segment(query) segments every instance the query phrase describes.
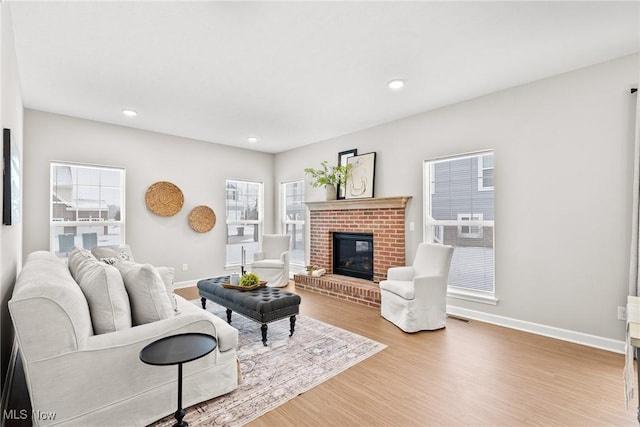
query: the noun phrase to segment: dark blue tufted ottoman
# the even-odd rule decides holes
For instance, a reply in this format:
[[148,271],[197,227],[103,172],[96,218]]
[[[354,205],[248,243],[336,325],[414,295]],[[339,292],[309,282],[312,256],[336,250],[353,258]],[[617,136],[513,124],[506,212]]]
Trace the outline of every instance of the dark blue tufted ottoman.
[[219,304],[226,308],[227,320],[231,324],[231,315],[234,311],[262,324],[261,328],[263,345],[267,346],[267,323],[287,317],[290,317],[290,337],[294,332],[296,315],[299,314],[300,296],[277,288],[267,287],[246,291],[224,288],[221,284],[229,281],[229,276],[222,276],[198,281],[197,285],[203,309],[205,309],[207,299]]

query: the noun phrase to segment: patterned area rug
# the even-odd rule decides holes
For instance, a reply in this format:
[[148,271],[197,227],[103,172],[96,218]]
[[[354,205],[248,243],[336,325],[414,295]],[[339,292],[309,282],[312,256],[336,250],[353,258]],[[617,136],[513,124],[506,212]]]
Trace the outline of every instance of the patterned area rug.
[[[226,395],[189,407],[185,419],[191,426],[241,426],[334,376],[385,348],[386,345],[311,318],[296,316],[295,333],[289,338],[290,324],[288,318],[268,324],[268,347],[262,346],[260,324],[235,313],[232,318],[232,326],[239,330],[239,343],[238,354],[243,378],[237,389]],[[219,317],[226,319],[225,309],[217,304],[207,301],[207,309]],[[176,419],[171,415],[154,424],[154,427],[172,426]]]

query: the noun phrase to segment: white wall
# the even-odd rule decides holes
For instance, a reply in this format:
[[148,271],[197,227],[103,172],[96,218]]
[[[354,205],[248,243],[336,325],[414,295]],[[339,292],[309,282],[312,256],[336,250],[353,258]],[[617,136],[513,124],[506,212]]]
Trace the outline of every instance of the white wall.
[[[122,167],[126,168],[126,242],[131,245],[136,261],[177,268],[175,280],[180,282],[224,274],[226,236],[225,215],[225,180],[229,178],[264,182],[265,196],[265,232],[273,232],[273,155],[81,119],[25,109],[25,147],[24,254],[37,250],[49,250],[49,163],[54,160]],[[145,205],[144,199],[147,188],[156,181],[171,181],[181,189],[186,200],[181,212],[172,217],[160,217],[150,212]],[[195,233],[188,224],[188,214],[196,205],[207,205],[213,209],[217,218],[215,227],[209,233]],[[188,272],[181,271],[182,264],[188,264]]]
[[[0,84],[0,97],[2,101],[0,109],[1,127],[11,129],[12,137],[16,144],[20,153],[23,153],[23,105],[17,67],[17,62],[8,2],[1,2],[0,7],[0,39],[1,43]],[[0,291],[1,303],[0,307],[1,341],[1,377],[3,390],[13,339],[13,329],[7,307],[7,303],[11,296],[16,276],[21,266],[22,234],[23,226],[19,219],[17,224],[9,226],[0,225]],[[2,189],[0,184],[0,201],[2,198]]]
[[[628,93],[639,81],[638,55],[633,55],[483,97],[276,155],[275,182],[302,177],[304,167],[317,167],[323,158],[335,164],[338,151],[356,148],[360,154],[376,151],[375,195],[379,197],[409,195],[413,197],[407,209],[407,222],[415,221],[416,231],[407,231],[407,257],[411,260],[422,237],[422,163],[427,159],[486,149],[495,149],[495,207],[496,295],[501,301],[495,306],[449,298],[448,304],[454,306],[616,340],[624,339],[624,323],[617,319],[617,306],[626,304],[629,246],[633,149],[633,119],[635,96]],[[321,200],[324,194],[309,188],[309,200]]]

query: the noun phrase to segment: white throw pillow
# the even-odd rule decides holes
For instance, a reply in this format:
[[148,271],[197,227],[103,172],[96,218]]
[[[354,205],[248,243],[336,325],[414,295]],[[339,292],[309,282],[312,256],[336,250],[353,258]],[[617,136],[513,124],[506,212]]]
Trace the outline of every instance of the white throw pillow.
[[132,328],[132,319],[129,298],[122,277],[117,269],[98,260],[92,256],[86,257],[81,254],[76,256],[80,260],[74,260],[75,278],[88,302],[93,328],[95,334],[102,334]]
[[119,271],[122,276],[131,304],[132,319],[135,326],[169,318],[173,316],[172,306],[163,281],[157,269],[149,264],[139,264],[129,261],[118,259],[115,266]]
[[69,254],[68,263],[68,267],[71,274],[73,278],[77,280],[77,274],[78,268],[81,262],[86,259],[95,259],[95,258],[90,251],[76,247],[74,247]]
[[173,282],[175,271],[175,269],[171,267],[156,267],[161,277],[165,287],[168,296],[170,300],[173,311],[177,314],[177,302],[173,291],[174,289]]

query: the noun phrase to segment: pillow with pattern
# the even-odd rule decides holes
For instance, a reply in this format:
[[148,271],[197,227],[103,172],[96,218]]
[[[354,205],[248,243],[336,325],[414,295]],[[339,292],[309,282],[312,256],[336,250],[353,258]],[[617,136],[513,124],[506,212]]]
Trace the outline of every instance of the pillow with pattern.
[[119,260],[132,261],[130,257],[126,252],[123,251],[113,257],[104,258],[100,259],[107,264],[111,265],[115,265],[115,263]]

